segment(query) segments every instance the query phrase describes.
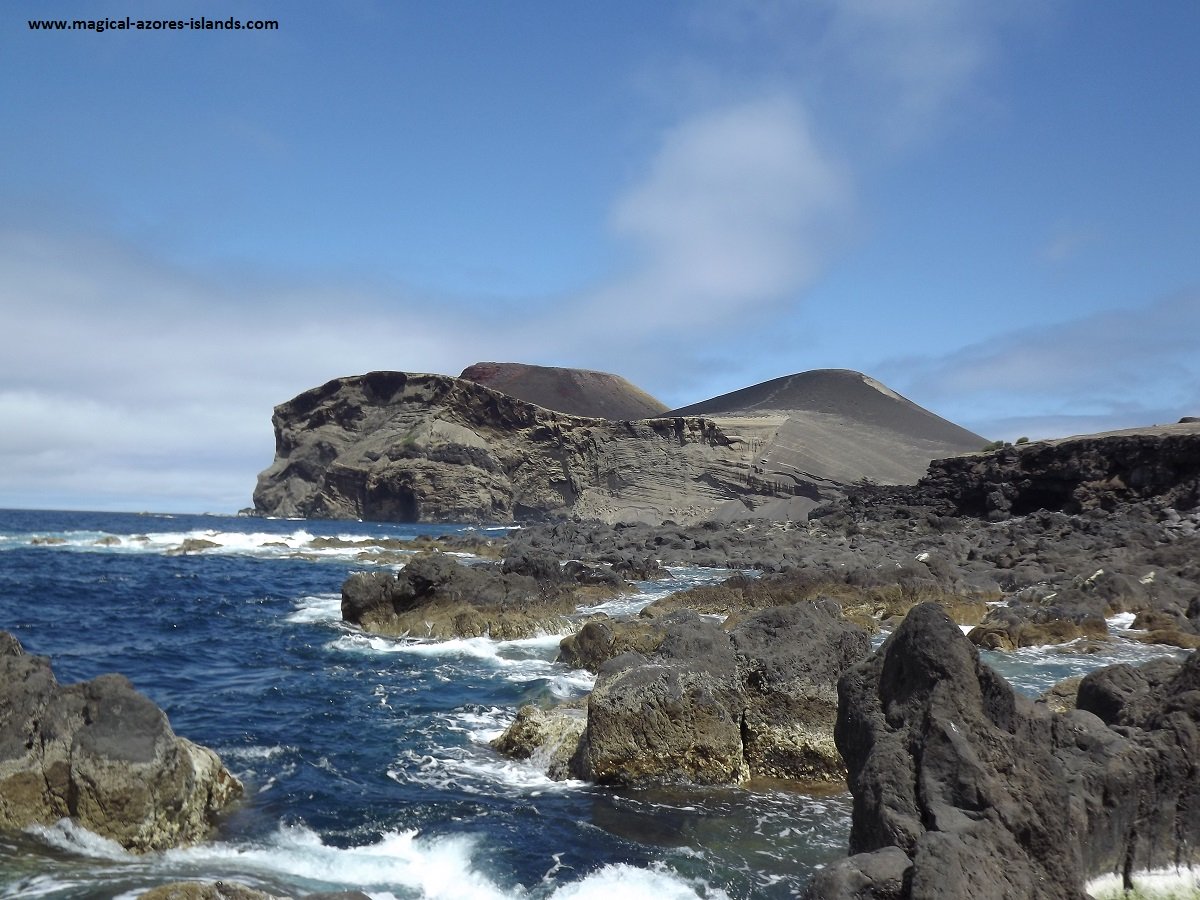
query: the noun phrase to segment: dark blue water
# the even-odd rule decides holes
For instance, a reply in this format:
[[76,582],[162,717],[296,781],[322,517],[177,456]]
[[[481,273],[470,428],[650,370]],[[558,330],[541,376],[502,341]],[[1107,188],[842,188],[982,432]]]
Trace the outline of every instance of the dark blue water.
[[[557,637],[500,644],[483,639],[420,646],[364,635],[339,623],[338,589],[349,572],[371,566],[389,539],[414,537],[413,527],[355,523],[0,510],[0,627],[15,633],[29,652],[50,656],[60,682],[69,683],[117,670],[165,709],[177,733],[215,749],[246,785],[248,795],[209,843],[180,851],[136,857],[66,825],[0,838],[0,897],[131,897],[152,884],[184,878],[233,879],[283,894],[358,887],[377,897],[583,898],[598,897],[792,897],[816,866],[844,852],[849,809],[847,796],[813,797],[789,790],[613,791],[547,781],[533,766],[501,759],[486,744],[525,702],[582,695],[590,685],[586,675],[553,663]],[[173,555],[190,537],[217,544],[193,555]],[[683,585],[724,575],[693,570],[677,572]],[[340,536],[353,547],[322,548],[321,536]],[[644,584],[651,597],[680,585]],[[423,534],[462,530],[421,526]]]

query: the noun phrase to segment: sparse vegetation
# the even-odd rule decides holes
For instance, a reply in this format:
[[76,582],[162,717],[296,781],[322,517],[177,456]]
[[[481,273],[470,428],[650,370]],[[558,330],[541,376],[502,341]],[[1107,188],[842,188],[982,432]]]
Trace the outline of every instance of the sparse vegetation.
[[1018,445],[1025,444],[1029,443],[1030,441],[1029,437],[1025,436],[1022,436],[1017,438],[1015,443]]

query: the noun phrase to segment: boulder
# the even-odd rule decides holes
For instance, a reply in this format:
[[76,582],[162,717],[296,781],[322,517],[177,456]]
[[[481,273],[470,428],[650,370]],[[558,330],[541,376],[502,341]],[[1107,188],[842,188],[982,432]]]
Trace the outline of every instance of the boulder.
[[445,640],[454,638],[488,636],[498,639],[514,639],[563,630],[582,600],[596,601],[617,595],[624,584],[617,578],[606,578],[583,566],[566,574],[555,559],[544,554],[529,554],[507,559],[501,564],[462,565],[450,555],[436,553],[414,556],[399,573],[377,571],[354,573],[342,584],[342,619],[374,634]]
[[630,651],[603,664],[588,702],[587,727],[572,767],[580,777],[603,784],[634,784],[659,781],[704,784],[738,783],[748,775],[742,751],[741,728],[742,699],[736,664],[728,636],[719,627],[693,614],[683,613],[670,616],[663,642],[652,658]]
[[[596,665],[599,677],[587,703],[586,726],[569,768],[573,776],[606,784],[680,783],[731,784],[756,776],[790,779],[841,780],[845,774],[831,737],[837,706],[837,678],[870,650],[867,632],[843,619],[836,604],[797,603],[785,608],[768,608],[744,617],[730,632],[692,611],[681,610],[659,618],[626,623],[604,620],[590,622],[576,635],[563,641],[561,657],[577,665]],[[542,713],[523,714],[495,746],[503,750],[539,734]]]
[[616,620],[605,616],[588,622],[576,633],[563,638],[556,661],[596,673],[607,660],[628,652],[636,652],[644,655],[653,653],[662,643],[665,633],[661,621],[645,618],[629,621]]
[[752,775],[776,778],[838,780],[845,770],[832,738],[837,711],[837,681],[846,671],[869,654],[870,640],[865,630],[844,620],[836,604],[800,603],[763,610],[742,620],[730,633],[744,700],[742,723],[743,756]]
[[498,737],[491,742],[491,746],[503,755],[514,759],[531,760],[553,780],[560,781],[570,777],[570,765],[586,726],[586,709],[583,703],[561,705],[552,709],[544,709],[530,705],[521,708],[512,724]]
[[0,828],[23,828],[34,823],[48,825],[64,817],[133,851],[159,850],[200,841],[212,831],[218,813],[242,794],[241,783],[225,769],[214,752],[175,735],[164,712],[120,675],[105,675],[77,685],[59,686],[46,658],[26,654],[14,636],[0,632]]
[[1200,758],[1200,656],[1193,654],[1182,664],[1164,660],[1139,669],[1118,665],[1089,675],[1080,683],[1076,708],[1058,714],[1015,693],[1003,678],[981,663],[976,649],[936,604],[917,606],[877,653],[840,679],[836,741],[847,765],[854,806],[849,858],[838,863],[809,884],[808,898],[1033,898],[1084,900],[1086,879],[1107,872],[1122,871],[1127,883],[1133,870],[1194,863],[1200,856],[1200,784],[1195,777]]

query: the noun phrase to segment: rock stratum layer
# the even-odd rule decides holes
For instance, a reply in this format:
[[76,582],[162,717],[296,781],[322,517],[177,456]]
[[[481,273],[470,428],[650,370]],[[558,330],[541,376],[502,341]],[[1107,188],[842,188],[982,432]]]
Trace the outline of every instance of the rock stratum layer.
[[242,794],[242,786],[212,751],[175,735],[164,712],[120,675],[105,675],[77,685],[59,685],[46,658],[26,654],[15,637],[0,631],[0,828],[16,829],[35,824],[49,825],[65,817],[134,851],[161,850],[202,840],[211,832],[217,813]]
[[890,484],[916,482],[933,458],[978,448],[983,439],[940,419],[857,372],[805,372],[804,390],[766,391],[764,403],[812,405],[812,410],[779,410],[752,404],[717,421],[683,412],[639,421],[586,418],[553,411],[469,381],[436,375],[380,372],[335,380],[304,393],[275,409],[276,459],[260,476],[254,497],[255,509],[269,515],[400,521],[450,521],[501,522],[573,517],[606,521],[692,522],[715,518],[801,518],[814,506],[840,494],[845,485],[862,478]]

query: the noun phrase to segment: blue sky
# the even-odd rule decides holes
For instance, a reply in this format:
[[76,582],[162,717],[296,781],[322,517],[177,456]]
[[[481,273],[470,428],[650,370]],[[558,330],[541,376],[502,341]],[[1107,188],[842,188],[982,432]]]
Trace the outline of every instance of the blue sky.
[[[827,366],[863,370],[926,407],[989,437],[1047,437],[1175,420],[1200,413],[1200,7],[1190,0],[1137,4],[1105,0],[985,3],[944,0],[695,0],[691,2],[531,2],[8,0],[0,24],[0,415],[0,506],[229,511],[248,504],[255,476],[272,459],[271,407],[333,377],[384,368],[454,374],[476,360],[512,360],[614,371],[675,406],[784,374]],[[40,32],[28,29],[27,18],[183,18],[277,18],[278,32]]]

